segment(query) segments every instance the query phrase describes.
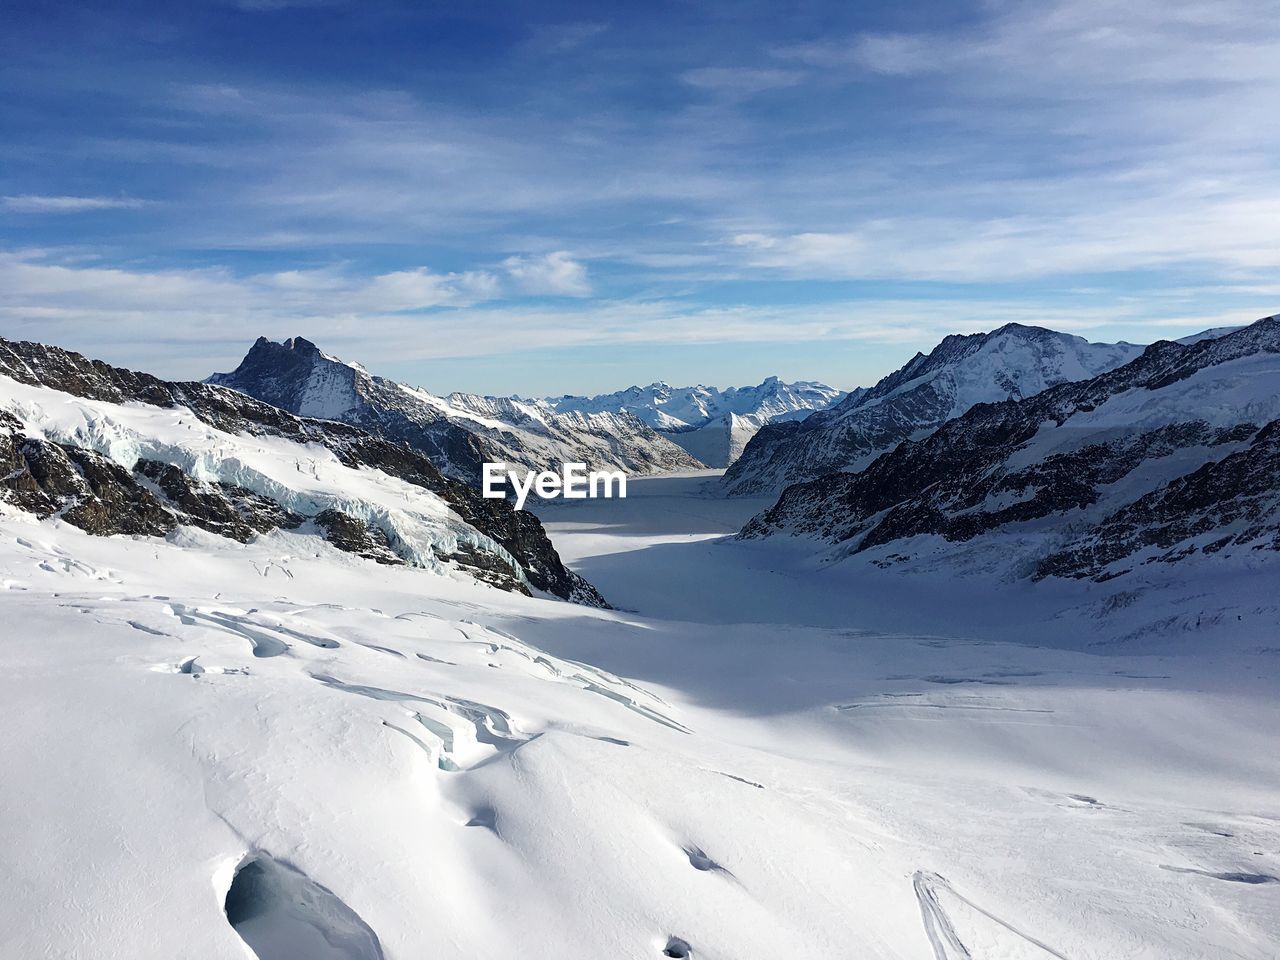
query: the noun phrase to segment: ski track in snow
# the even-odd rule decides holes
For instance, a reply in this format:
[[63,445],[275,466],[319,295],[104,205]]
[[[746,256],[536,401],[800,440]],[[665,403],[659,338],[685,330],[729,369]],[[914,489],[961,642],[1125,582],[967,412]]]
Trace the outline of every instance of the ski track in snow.
[[924,871],[917,871],[913,876],[913,884],[920,908],[925,930],[936,960],[973,960],[973,955],[961,940],[949,915],[940,902],[939,893],[946,893],[996,924],[1009,934],[1042,952],[1045,956],[1063,960],[1069,960],[1064,955],[991,913],[955,891],[942,876]]
[[[587,511],[556,510],[552,531],[576,565],[610,555],[637,572],[632,593],[620,578],[617,602],[637,612],[600,611],[515,596],[410,569],[384,569],[279,532],[244,546],[190,530],[166,541],[89,537],[68,527],[0,513],[0,581],[4,590],[0,827],[17,881],[0,878],[0,955],[136,960],[187,955],[216,960],[364,960],[648,957],[915,960],[1271,960],[1280,944],[1280,823],[1276,659],[1256,637],[1218,655],[1036,647],[910,630],[868,631],[846,598],[843,624],[805,624],[782,593],[769,619],[694,623],[648,609],[662,598],[642,575],[655,544],[678,566],[664,575],[706,591],[705,605],[726,604],[702,559],[739,508],[697,497],[698,478],[640,490],[606,539]],[[777,588],[765,571],[736,570],[763,591]]]

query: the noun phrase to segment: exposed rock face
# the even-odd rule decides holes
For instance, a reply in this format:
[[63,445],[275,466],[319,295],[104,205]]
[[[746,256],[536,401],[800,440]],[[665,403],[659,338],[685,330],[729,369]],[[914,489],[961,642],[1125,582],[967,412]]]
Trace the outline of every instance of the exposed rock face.
[[857,473],[835,473],[789,487],[774,506],[752,520],[741,535],[750,538],[786,532],[812,535],[860,552],[927,533],[960,543],[1035,520],[1045,538],[1069,541],[1039,562],[1032,575],[1113,576],[1128,568],[1121,562],[1150,547],[1163,548],[1167,560],[1210,546],[1220,550],[1228,544],[1274,548],[1275,502],[1280,483],[1275,452],[1275,419],[1280,412],[1280,319],[1267,318],[1233,333],[1188,344],[1158,342],[1129,364],[1082,382],[1062,384],[1025,399],[978,405],[919,441],[905,441]]
[[947,336],[929,355],[920,354],[868,390],[856,390],[834,406],[799,421],[769,424],[757,433],[720,482],[728,495],[760,495],[834,471],[856,471],[906,439],[919,439],[976,404],[1028,397],[1056,384],[1089,378],[1135,358],[1143,348],[1130,344],[1095,344],[1076,337],[1036,327],[1009,324],[991,333]]
[[9,428],[0,437],[0,468],[5,471],[2,482],[8,500],[21,508],[43,517],[57,514],[65,521],[96,535],[129,534],[158,536],[169,532],[177,524],[174,516],[126,470],[94,452],[25,437],[16,429],[21,425],[0,412],[0,428]]
[[591,469],[622,469],[635,474],[696,468],[702,465],[677,446],[629,414],[557,412],[541,402],[458,394],[443,398],[369,373],[357,364],[344,362],[320,351],[316,345],[299,336],[279,344],[260,337],[234,372],[210,376],[208,383],[225,386],[298,415],[348,423],[381,438],[405,444],[426,456],[446,475],[479,485],[483,462],[504,462],[536,470],[555,468],[565,462],[583,462]]
[[[553,596],[603,606],[599,593],[563,565],[536,517],[499,500],[486,500],[465,484],[442,475],[423,454],[342,423],[302,418],[229,389],[198,383],[169,383],[146,374],[117,368],[56,347],[0,339],[0,373],[22,384],[45,387],[75,396],[117,404],[133,402],[189,411],[199,420],[228,434],[270,437],[327,448],[346,467],[369,467],[435,494],[465,523],[502,549],[488,552],[461,543],[453,555],[439,558],[505,589],[528,592],[526,583]],[[0,410],[0,495],[15,505],[42,516],[55,515],[94,534],[162,535],[182,522],[239,540],[276,528],[297,529],[307,518],[265,496],[230,484],[200,482],[175,465],[141,458],[128,469],[92,450],[25,436],[19,419]],[[404,559],[380,532],[360,531],[336,516],[323,523],[317,515],[316,524],[336,546],[385,562]]]
[[186,523],[241,542],[247,542],[255,535],[277,529],[298,529],[306,518],[286,509],[271,499],[235,485],[198,483],[176,466],[155,460],[139,459],[134,469],[134,476],[150,482],[180,523]]
[[312,342],[297,337],[278,344],[260,336],[234,372],[210,376],[207,383],[224,386],[301,417],[338,421],[358,426],[373,435],[404,443],[423,454],[446,475],[469,480],[478,477],[487,453],[477,437],[428,405],[411,404],[400,386],[371,376],[356,365],[343,363],[325,355]]
[[371,527],[362,520],[335,509],[326,509],[313,518],[316,525],[323,530],[328,541],[343,550],[383,564],[397,565],[405,563],[393,550],[389,539],[384,531]]
[[1198,553],[1213,554],[1234,549],[1280,552],[1280,420],[1273,421],[1255,434],[1248,447],[1175,480],[1107,516],[1097,527],[1039,563],[1034,577],[1059,576],[1105,580],[1120,575],[1132,568],[1123,562],[1146,550],[1145,562],[1171,563]]

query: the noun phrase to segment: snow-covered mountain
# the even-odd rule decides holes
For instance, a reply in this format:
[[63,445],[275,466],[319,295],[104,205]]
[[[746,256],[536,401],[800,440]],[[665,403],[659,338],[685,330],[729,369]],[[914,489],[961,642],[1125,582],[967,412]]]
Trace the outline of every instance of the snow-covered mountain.
[[368,373],[363,367],[325,354],[312,342],[297,336],[280,344],[260,337],[234,372],[214,374],[205,382],[228,387],[300,416],[347,422],[390,441],[406,444],[430,458],[446,475],[478,484],[483,462],[503,462],[537,470],[551,469],[564,462],[583,462],[591,469],[622,469],[634,474],[698,468],[701,463],[636,418],[618,412],[559,413],[542,403],[454,394],[446,398]]
[[169,383],[42,344],[0,341],[0,500],[40,517],[54,517],[94,534],[164,537],[192,527],[241,543],[277,531],[292,531],[300,543],[324,540],[333,547],[387,565],[408,565],[477,578],[511,591],[537,589],[567,599],[602,603],[595,590],[563,566],[537,520],[499,500],[485,500],[463,483],[444,477],[423,455],[339,422],[301,418],[223,387],[196,383]]
[[856,473],[833,473],[787,488],[778,502],[744,527],[744,538],[804,533],[840,546],[839,554],[865,553],[874,563],[919,568],[938,563],[1007,576],[1112,579],[1149,564],[1238,554],[1273,563],[1280,544],[1280,318],[1274,316],[1222,335],[1153,344],[1129,364],[1083,381],[1060,384],[1024,399],[979,404],[918,442],[907,440]]
[[542,469],[568,461],[585,462],[592,468],[617,467],[639,474],[699,469],[704,465],[664,435],[626,412],[601,412],[557,411],[544,401],[453,392],[444,398],[450,417],[500,451],[508,461]]
[[832,471],[858,470],[906,438],[918,439],[976,404],[1028,397],[1058,383],[1087,379],[1135,358],[1144,348],[1129,343],[1105,344],[1038,327],[1009,324],[990,333],[948,336],[927,355],[918,353],[908,363],[867,390],[855,390],[839,403],[799,421],[775,423],[760,430],[722,478],[721,489],[728,495],[758,495],[779,492],[784,486]]
[[841,399],[842,392],[819,382],[784,383],[776,377],[769,377],[759,385],[721,389],[706,386],[674,387],[658,381],[645,387],[633,386],[617,392],[589,397],[568,395],[544,400],[553,409],[560,412],[573,411],[583,413],[630,413],[664,434],[708,466],[723,467],[735,461],[751,438],[765,424],[802,418]]
[[[1111,446],[1060,465],[1052,485],[1122,469],[1145,442],[1149,455],[1116,484],[1188,452],[1187,474],[1114,512],[1102,538],[1057,542],[1067,569],[1115,571],[1110,547],[1182,552],[1186,530],[1220,547],[1109,580],[1082,575],[1035,585],[933,570],[844,563],[815,572],[806,542],[726,539],[754,510],[753,500],[705,497],[703,477],[638,477],[625,500],[566,500],[546,525],[441,476],[421,454],[340,422],[300,418],[219,386],[166,382],[39,345],[0,343],[0,838],[0,957],[82,960],[409,960],[444,958],[903,960],[1013,957],[1275,960],[1280,913],[1268,906],[1280,877],[1280,824],[1268,814],[1280,792],[1276,569],[1262,545],[1276,489],[1273,424],[1242,438],[1239,420],[1262,423],[1276,382],[1275,323],[1198,345],[1152,347],[1139,376],[1114,372],[1030,409],[1040,398],[997,404],[939,448],[934,480],[982,481],[984,461],[963,444],[991,446],[998,474],[1039,441],[1068,455],[1101,434]],[[1205,418],[1203,448],[1143,441],[1176,410]],[[923,454],[883,478],[921,499],[931,459]],[[561,557],[624,610],[559,602],[550,593],[591,597]],[[936,535],[867,550],[881,563],[926,541],[965,549]]]

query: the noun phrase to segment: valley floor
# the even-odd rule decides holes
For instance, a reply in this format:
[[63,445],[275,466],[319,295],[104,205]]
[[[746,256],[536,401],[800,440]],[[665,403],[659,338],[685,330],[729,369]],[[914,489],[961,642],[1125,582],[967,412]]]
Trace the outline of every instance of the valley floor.
[[91,538],[67,526],[0,512],[0,956],[133,960],[185,957],[271,960],[590,958],[981,960],[1266,960],[1280,954],[1280,642],[1256,583],[1151,584],[1152,603],[1177,611],[1160,629],[1133,621],[1135,640],[1096,645],[1097,610],[1115,588],[988,589],[926,573],[867,575],[803,560],[801,549],[726,540],[761,503],[710,499],[702,475],[632,480],[629,499],[540,506],[559,552],[620,609],[601,611],[516,596],[414,569],[376,567],[294,534],[273,533],[246,547],[190,530],[169,541]]

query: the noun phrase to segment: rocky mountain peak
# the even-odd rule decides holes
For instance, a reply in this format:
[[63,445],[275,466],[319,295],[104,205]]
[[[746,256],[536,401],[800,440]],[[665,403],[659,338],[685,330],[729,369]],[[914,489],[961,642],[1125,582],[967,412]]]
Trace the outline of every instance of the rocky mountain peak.
[[856,470],[907,438],[920,436],[977,404],[1024,398],[1061,382],[1087,379],[1133,359],[1142,349],[1132,344],[1097,344],[1079,337],[1029,325],[1009,323],[987,333],[946,335],[929,354],[920,353],[866,391],[855,391],[827,410],[822,410],[795,424],[774,425],[753,437],[721,482],[731,496],[779,491],[788,484],[810,479],[830,471]]
[[1058,383],[1032,395],[973,405],[920,440],[907,437],[859,469],[822,475],[787,487],[777,504],[748,524],[743,536],[801,533],[841,545],[845,554],[880,550],[873,559],[880,565],[906,563],[919,553],[1000,567],[1013,576],[1114,578],[1149,563],[1172,563],[1193,555],[1247,555],[1280,547],[1280,501],[1277,496],[1280,395],[1276,391],[1280,323],[1269,317],[1225,336],[1154,343],[1129,362],[1084,379]]
[[696,468],[702,464],[649,426],[624,413],[595,412],[601,416],[561,415],[554,403],[454,393],[445,398],[371,374],[357,363],[335,358],[304,337],[297,336],[278,344],[260,337],[234,372],[214,375],[206,382],[232,388],[298,415],[345,422],[423,453],[447,475],[478,485],[482,463],[502,461],[541,470],[560,462],[583,462],[593,469],[624,469],[638,473]]
[[[283,343],[283,347],[296,353],[309,356],[317,356],[321,353],[319,349],[312,341],[300,336],[290,338]],[[259,338],[258,342],[262,342],[266,338]]]

